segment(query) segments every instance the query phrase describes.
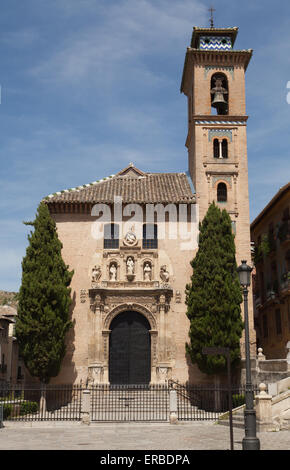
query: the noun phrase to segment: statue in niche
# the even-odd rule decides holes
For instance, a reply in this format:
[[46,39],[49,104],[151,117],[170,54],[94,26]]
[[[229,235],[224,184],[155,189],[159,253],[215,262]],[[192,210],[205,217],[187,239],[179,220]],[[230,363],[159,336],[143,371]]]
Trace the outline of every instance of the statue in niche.
[[164,266],[161,266],[160,271],[160,277],[166,284],[169,280],[169,271],[168,273],[166,265],[162,265]]
[[149,262],[146,262],[143,269],[144,279],[146,281],[151,281],[151,280],[152,274],[151,276],[152,271],[151,266]]
[[109,275],[110,281],[116,281],[117,279],[117,268],[116,263],[111,263],[110,266],[109,271]]
[[135,264],[133,257],[129,256],[127,260],[127,264],[126,262],[127,268],[127,274],[131,275],[134,274],[134,270]]
[[101,274],[101,270],[100,266],[94,266],[94,268],[92,270],[92,280],[91,278],[92,283],[98,282],[100,278],[102,273]]

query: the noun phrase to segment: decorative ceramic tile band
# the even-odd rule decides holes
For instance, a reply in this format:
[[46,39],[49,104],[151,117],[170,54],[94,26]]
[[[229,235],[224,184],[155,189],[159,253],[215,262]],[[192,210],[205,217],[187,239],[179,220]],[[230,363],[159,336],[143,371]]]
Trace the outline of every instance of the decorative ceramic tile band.
[[208,132],[208,139],[209,143],[214,137],[222,138],[220,137],[227,137],[231,140],[229,141],[232,142],[232,131],[228,129],[210,129]]
[[234,78],[234,67],[230,66],[221,66],[217,65],[215,66],[205,66],[204,69],[204,77],[206,78],[210,70],[217,70],[217,69],[222,71],[226,71],[230,73],[232,77],[233,80]]
[[232,187],[232,177],[230,176],[220,175],[218,176],[212,176],[212,187],[214,187],[217,181],[225,181],[230,185],[228,186]]
[[246,122],[244,121],[212,121],[202,120],[199,120],[195,121],[196,124],[209,125],[213,124],[218,125],[235,125],[233,126],[240,125],[246,125]]
[[232,50],[232,42],[230,37],[228,36],[201,36],[200,38],[199,49],[204,50],[216,50],[225,51]]

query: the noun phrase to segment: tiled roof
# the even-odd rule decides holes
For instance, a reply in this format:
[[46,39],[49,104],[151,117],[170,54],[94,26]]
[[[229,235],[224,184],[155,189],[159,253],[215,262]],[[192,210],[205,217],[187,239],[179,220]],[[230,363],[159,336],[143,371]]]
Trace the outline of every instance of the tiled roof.
[[2,320],[6,320],[10,322],[14,322],[13,321],[11,317],[15,317],[17,314],[17,310],[14,308],[8,305],[1,305],[0,308],[0,319]]
[[117,174],[97,182],[91,183],[82,187],[74,188],[56,193],[45,198],[44,201],[49,204],[54,203],[76,204],[81,203],[113,203],[116,196],[121,196],[124,203],[134,202],[139,203],[195,203],[195,196],[192,191],[189,179],[185,173],[145,173],[131,165]]

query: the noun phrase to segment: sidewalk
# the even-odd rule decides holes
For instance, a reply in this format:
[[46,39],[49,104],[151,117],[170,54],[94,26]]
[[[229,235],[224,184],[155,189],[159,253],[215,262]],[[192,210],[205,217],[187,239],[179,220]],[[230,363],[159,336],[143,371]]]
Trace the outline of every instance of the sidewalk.
[[[13,423],[5,421],[4,428],[0,429],[0,450],[204,450],[230,450],[229,428],[212,422],[199,422],[181,423],[174,425],[167,423],[97,423],[86,425],[76,422],[37,422],[29,423],[21,422]],[[278,432],[264,432],[257,435],[261,444],[261,450],[290,450],[290,431],[280,431]],[[243,429],[234,428],[234,450],[242,450]]]

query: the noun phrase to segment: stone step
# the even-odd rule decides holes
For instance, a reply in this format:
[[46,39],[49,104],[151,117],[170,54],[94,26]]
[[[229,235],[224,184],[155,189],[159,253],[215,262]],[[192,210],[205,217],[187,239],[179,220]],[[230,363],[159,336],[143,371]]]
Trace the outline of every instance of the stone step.
[[[244,418],[244,413],[245,405],[243,405],[233,410],[232,411],[232,415],[233,427],[239,428],[243,428],[245,427]],[[218,424],[228,426],[230,425],[229,418],[229,412],[227,412],[220,416],[218,420]]]

